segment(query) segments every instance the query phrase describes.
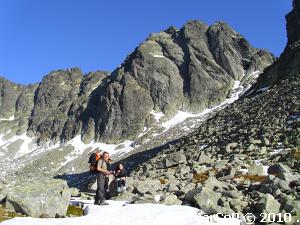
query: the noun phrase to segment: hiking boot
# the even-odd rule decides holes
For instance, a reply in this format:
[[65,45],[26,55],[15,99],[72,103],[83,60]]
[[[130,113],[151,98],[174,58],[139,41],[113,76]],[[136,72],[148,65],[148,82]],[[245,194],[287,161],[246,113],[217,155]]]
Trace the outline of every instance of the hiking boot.
[[104,201],[101,202],[97,205],[105,206],[103,205],[108,205],[110,204]]
[[100,205],[100,201],[96,201],[95,200],[94,205]]

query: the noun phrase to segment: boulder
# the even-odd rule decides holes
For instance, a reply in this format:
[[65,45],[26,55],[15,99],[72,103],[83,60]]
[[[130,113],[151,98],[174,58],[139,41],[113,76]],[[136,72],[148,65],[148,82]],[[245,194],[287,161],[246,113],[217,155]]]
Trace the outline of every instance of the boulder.
[[264,175],[264,169],[262,165],[251,165],[248,169],[248,174],[251,175]]
[[166,168],[179,165],[179,164],[183,164],[186,163],[186,157],[182,151],[177,151],[179,152],[175,152],[170,154],[166,156],[163,162],[164,162],[164,167]]
[[198,159],[198,163],[201,164],[210,163],[211,162],[211,158],[204,152],[203,151],[199,154]]
[[201,210],[208,214],[215,214],[219,212],[218,200],[219,200],[221,196],[219,193],[215,193],[214,191],[209,188],[205,187],[204,187],[202,188],[201,188],[200,192],[194,196],[194,199]]
[[50,217],[65,216],[67,211],[71,194],[70,190],[67,185],[65,181],[56,179],[48,179],[44,178],[44,179],[35,180],[23,181],[14,186],[10,186],[7,194],[7,198],[5,204],[6,208],[11,211],[24,214],[33,217],[39,217],[42,215],[46,215]]
[[168,194],[163,195],[161,198],[161,203],[167,205],[181,205],[182,203],[177,197],[176,195],[167,193]]
[[260,198],[257,204],[257,207],[260,212],[267,213],[272,213],[276,214],[280,212],[280,204],[272,195],[268,194],[263,194]]
[[290,168],[287,166],[281,163],[276,164],[272,165],[268,168],[268,174],[278,174],[282,173],[286,172],[284,173],[289,173],[291,172],[291,168]]
[[147,179],[145,180],[136,180],[132,185],[134,188],[134,192],[138,193],[140,195],[145,195],[147,193],[155,194],[156,193],[163,188],[163,186],[159,180]]
[[217,174],[217,177],[223,179],[230,179],[234,177],[236,173],[236,169],[234,168],[227,168],[221,171]]

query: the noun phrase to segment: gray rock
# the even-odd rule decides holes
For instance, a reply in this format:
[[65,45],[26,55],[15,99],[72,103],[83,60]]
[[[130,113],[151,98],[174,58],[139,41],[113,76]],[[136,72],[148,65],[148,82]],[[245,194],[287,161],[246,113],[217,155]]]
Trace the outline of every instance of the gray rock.
[[248,174],[253,175],[263,175],[264,173],[264,169],[262,165],[251,165],[248,169]]
[[132,185],[134,188],[134,192],[139,193],[137,194],[143,195],[147,193],[155,194],[156,193],[160,191],[163,187],[163,186],[159,180],[147,179],[145,180],[135,180],[133,184]]
[[277,175],[281,173],[290,173],[291,171],[291,169],[287,166],[281,163],[276,164],[272,165],[268,168],[268,174],[277,174]]
[[201,153],[199,155],[198,160],[199,164],[211,163],[209,162],[211,162],[211,158],[204,153],[206,152],[201,151]]
[[182,203],[177,197],[176,195],[172,194],[167,194],[163,195],[161,199],[161,203],[167,205],[181,205]]
[[257,207],[260,212],[268,213],[272,213],[276,214],[280,212],[280,208],[281,206],[279,202],[275,199],[274,198],[273,196],[269,194],[264,194],[266,195],[262,195],[258,202]]
[[78,188],[73,188],[75,187],[71,188],[70,187],[71,196],[74,197],[79,197],[80,196],[80,192]]
[[39,217],[44,214],[51,217],[60,216],[65,216],[68,208],[69,202],[71,195],[70,191],[65,181],[52,179],[38,179],[40,180],[35,180],[23,182],[9,188],[5,205],[8,210],[13,211],[27,215],[33,217]]
[[204,211],[205,213],[210,214],[215,214],[219,212],[218,202],[221,197],[221,195],[206,187],[203,187],[198,194],[195,195],[194,198],[200,209]]
[[167,155],[163,161],[164,163],[164,167],[166,168],[179,165],[179,164],[183,164],[186,163],[186,157],[183,153],[182,151],[178,151],[180,152],[175,152],[168,155]]

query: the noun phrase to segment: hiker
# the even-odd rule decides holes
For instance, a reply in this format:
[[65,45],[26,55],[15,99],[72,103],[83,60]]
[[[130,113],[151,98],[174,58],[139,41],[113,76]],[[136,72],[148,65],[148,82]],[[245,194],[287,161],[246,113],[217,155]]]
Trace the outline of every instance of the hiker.
[[111,158],[109,158],[107,164],[107,170],[110,171],[110,175],[106,175],[105,178],[105,187],[104,185],[105,192],[106,196],[105,194],[106,199],[109,199],[111,196],[111,192],[110,185],[114,178],[114,173],[115,172],[111,171],[111,165],[113,161]]
[[97,169],[96,167],[97,174],[97,187],[95,199],[94,205],[108,205],[107,201],[106,203],[105,200],[105,186],[106,176],[111,174],[111,172],[107,170],[107,164],[109,160],[109,153],[104,151],[101,156],[101,157],[97,162]]
[[124,166],[122,164],[118,164],[115,171],[115,182],[117,193],[121,193],[125,191],[126,189],[125,184],[126,186],[126,172]]

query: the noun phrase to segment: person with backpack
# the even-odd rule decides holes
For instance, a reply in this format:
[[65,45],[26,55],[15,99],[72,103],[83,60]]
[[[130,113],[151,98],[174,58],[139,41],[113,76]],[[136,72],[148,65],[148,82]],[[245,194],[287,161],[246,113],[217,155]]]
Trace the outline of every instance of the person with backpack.
[[122,164],[118,164],[115,171],[115,181],[116,189],[118,194],[124,192],[126,188],[125,189],[126,183],[126,172],[124,166]]
[[105,188],[106,176],[111,174],[111,173],[108,169],[109,153],[104,151],[101,156],[100,159],[99,158],[96,165],[97,181],[97,187],[94,204],[97,205],[108,205],[107,201],[106,203],[105,200]]

